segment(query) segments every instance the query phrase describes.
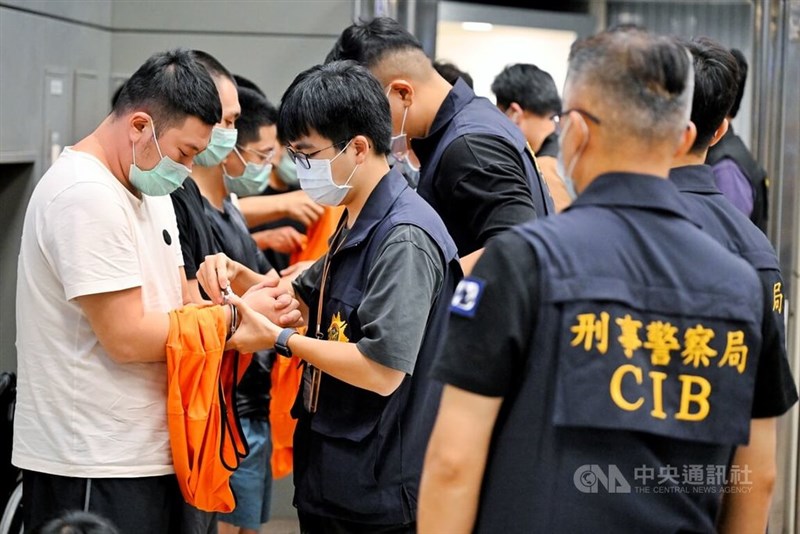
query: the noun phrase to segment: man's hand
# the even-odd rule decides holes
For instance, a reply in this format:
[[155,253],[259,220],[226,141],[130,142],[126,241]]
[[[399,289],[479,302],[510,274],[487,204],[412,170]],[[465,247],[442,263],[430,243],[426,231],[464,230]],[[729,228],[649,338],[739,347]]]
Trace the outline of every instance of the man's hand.
[[312,265],[316,262],[312,260],[308,260],[295,263],[282,270],[280,273],[281,278],[289,281],[293,281],[295,279]]
[[242,352],[249,353],[274,347],[277,336],[282,329],[249,306],[245,300],[232,294],[229,299],[237,308],[240,319],[239,326],[226,344],[225,350],[233,349]]
[[320,218],[324,212],[324,208],[315,202],[302,190],[276,195],[284,204],[284,208],[286,216],[298,221],[307,227]]
[[241,299],[236,299],[235,295],[229,296],[229,302],[243,302],[254,311],[266,317],[271,323],[285,327],[294,327],[303,325],[302,317],[299,307],[300,303],[282,288],[262,285],[251,288]]
[[284,226],[279,228],[264,230],[253,233],[252,236],[256,243],[259,249],[264,250],[270,249],[283,254],[291,254],[304,248],[307,243],[307,237],[290,226]]
[[224,303],[223,294],[224,289],[232,286],[235,292],[242,293],[255,284],[265,283],[270,286],[277,286],[281,278],[274,269],[264,275],[255,272],[228,257],[223,253],[207,256],[197,271],[197,279],[205,292],[215,305]]

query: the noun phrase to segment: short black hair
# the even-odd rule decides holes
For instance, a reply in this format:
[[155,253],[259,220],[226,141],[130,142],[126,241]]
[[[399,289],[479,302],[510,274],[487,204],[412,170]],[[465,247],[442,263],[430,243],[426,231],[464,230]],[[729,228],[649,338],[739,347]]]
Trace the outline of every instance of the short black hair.
[[342,60],[353,60],[371,69],[381,60],[386,53],[408,50],[418,50],[424,52],[423,48],[419,41],[398,22],[392,18],[384,17],[378,17],[368,21],[361,20],[348,27],[343,31],[325,60],[325,63]]
[[43,525],[33,530],[31,534],[118,534],[119,532],[111,522],[104,518],[93,513],[80,511],[70,511],[55,519],[51,520]]
[[118,116],[134,110],[144,111],[151,115],[159,133],[174,125],[181,123],[189,116],[196,117],[209,126],[220,122],[222,114],[220,98],[214,82],[206,68],[195,60],[190,52],[184,49],[175,49],[168,51],[154,54],[126,81],[113,108],[113,115]]
[[209,73],[214,78],[226,78],[232,82],[235,86],[237,85],[236,81],[230,71],[225,67],[218,60],[208,53],[200,50],[192,50],[191,53],[194,59],[204,66]]
[[113,93],[111,99],[111,108],[113,109],[116,105],[116,104],[119,99],[121,93],[124,86],[124,82],[118,86]]
[[432,66],[439,74],[441,76],[452,85],[454,85],[459,77],[471,88],[474,88],[474,83],[472,77],[467,72],[460,70],[457,66],[452,63],[443,61],[435,61]]
[[259,140],[259,129],[264,126],[269,126],[277,124],[278,112],[275,106],[270,103],[264,96],[253,90],[240,86],[238,89],[238,95],[241,108],[241,114],[236,121],[236,126],[238,134],[237,140],[237,144],[244,145]]
[[232,74],[238,89],[239,88],[246,88],[252,90],[256,92],[265,98],[267,97],[264,91],[255,83],[249,79],[241,75],[237,74]]
[[738,68],[735,58],[728,50],[712,39],[701,37],[684,43],[692,54],[695,79],[691,118],[697,129],[697,137],[691,149],[694,153],[701,152],[707,149],[714,134],[730,111],[736,97],[737,89]]
[[738,113],[742,99],[748,74],[748,64],[746,59],[741,51],[735,48],[730,49],[730,51],[737,63],[738,69],[738,77],[737,75],[738,89],[734,102],[729,113],[730,117],[735,118]]
[[523,109],[539,116],[549,117],[561,111],[561,101],[554,80],[550,74],[532,64],[517,63],[506,67],[496,76],[490,88],[496,96],[498,106],[506,109],[514,102],[518,103]]
[[371,140],[378,154],[389,154],[391,133],[391,115],[388,101],[378,80],[365,68],[352,61],[335,61],[322,65],[315,66],[303,72],[296,77],[283,96],[279,110],[278,129],[278,138],[290,143],[314,130],[319,134],[335,143],[347,141],[358,135],[364,135]]

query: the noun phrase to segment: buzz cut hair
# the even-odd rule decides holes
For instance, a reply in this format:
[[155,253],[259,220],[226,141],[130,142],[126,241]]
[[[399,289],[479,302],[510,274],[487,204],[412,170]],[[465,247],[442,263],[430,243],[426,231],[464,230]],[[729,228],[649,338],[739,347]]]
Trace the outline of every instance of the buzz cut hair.
[[622,29],[605,31],[575,42],[570,50],[565,96],[572,90],[579,90],[589,94],[599,109],[595,113],[600,115],[611,136],[618,136],[650,144],[660,144],[668,140],[677,141],[689,122],[693,92],[694,76],[690,54],[675,38],[648,33],[638,28],[626,27]]

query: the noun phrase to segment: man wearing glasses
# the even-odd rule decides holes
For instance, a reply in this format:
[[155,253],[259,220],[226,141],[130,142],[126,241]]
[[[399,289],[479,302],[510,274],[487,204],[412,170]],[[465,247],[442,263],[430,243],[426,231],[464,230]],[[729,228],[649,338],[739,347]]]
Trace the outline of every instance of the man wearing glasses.
[[681,194],[667,178],[674,157],[686,144],[692,97],[693,75],[689,53],[672,39],[628,30],[604,32],[573,44],[559,123],[561,156],[579,196],[560,216],[528,222],[492,240],[473,271],[456,289],[446,343],[432,375],[446,383],[426,458],[420,495],[419,533],[468,532],[714,532],[726,483],[749,468],[730,464],[734,451],[750,439],[751,409],[773,393],[756,382],[765,299],[756,272],[689,221]]
[[[257,321],[258,327],[239,330],[230,340],[243,350],[260,345],[265,337],[275,342],[275,350],[282,356],[298,355],[305,363],[304,379],[293,413],[298,419],[294,440],[295,500],[303,533],[352,532],[387,533],[415,533],[417,491],[424,452],[441,390],[429,377],[432,361],[442,340],[450,298],[461,273],[454,244],[437,213],[409,187],[400,171],[388,167],[391,127],[389,106],[379,82],[364,68],[348,60],[314,67],[298,75],[283,97],[279,115],[279,137],[289,143],[287,149],[296,163],[301,187],[318,203],[346,208],[327,255],[294,280],[293,289],[307,315],[308,333],[305,337],[279,327],[241,306],[240,313]],[[219,302],[219,288],[230,280],[258,282],[256,274],[220,255],[204,263],[201,281]]]

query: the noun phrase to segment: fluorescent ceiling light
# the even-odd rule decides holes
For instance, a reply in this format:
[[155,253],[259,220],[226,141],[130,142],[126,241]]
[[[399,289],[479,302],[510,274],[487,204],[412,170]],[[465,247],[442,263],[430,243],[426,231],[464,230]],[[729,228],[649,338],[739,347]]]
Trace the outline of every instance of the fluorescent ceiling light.
[[462,29],[467,31],[486,32],[492,31],[493,26],[491,23],[479,22],[461,22]]

